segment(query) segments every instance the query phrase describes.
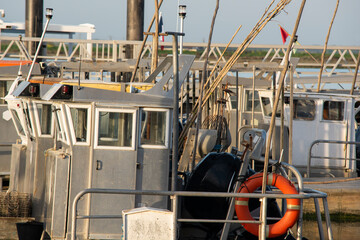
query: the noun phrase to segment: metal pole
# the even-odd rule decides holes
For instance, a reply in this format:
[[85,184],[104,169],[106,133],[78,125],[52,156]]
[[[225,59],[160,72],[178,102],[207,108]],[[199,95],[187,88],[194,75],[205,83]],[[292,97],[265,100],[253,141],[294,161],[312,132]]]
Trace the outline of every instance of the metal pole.
[[171,32],[167,32],[168,35],[173,35],[173,80],[174,78],[173,85],[173,92],[174,94],[173,99],[174,103],[173,108],[173,144],[172,149],[173,147],[172,156],[172,180],[171,187],[172,191],[176,191],[176,184],[177,168],[176,168],[178,160],[178,147],[179,125],[179,112],[178,114],[179,106],[179,89],[178,68],[179,68],[178,61],[178,43],[177,39],[178,35],[181,35],[181,33]]
[[[180,32],[183,33],[184,31],[184,17],[180,17]],[[183,36],[181,36],[179,37],[180,45],[180,49],[179,53],[182,54],[183,54]]]
[[324,211],[326,222],[327,227],[328,237],[329,240],[333,240],[333,237],[331,225],[330,217],[329,213],[328,208],[327,198],[323,198],[323,205]]
[[[180,33],[184,33],[184,20],[186,16],[186,5],[178,5],[178,15],[180,18]],[[180,46],[180,54],[183,54],[183,35],[181,35],[179,36]]]
[[177,207],[178,203],[178,197],[179,196],[175,195],[173,197],[172,195],[173,201],[173,238],[174,236],[173,240],[176,240],[177,238],[177,230],[178,232],[177,223],[177,219],[178,211]]
[[262,201],[261,202],[261,216],[260,214],[261,228],[259,230],[259,234],[260,238],[258,239],[264,240],[266,239],[266,235],[267,213],[267,198],[265,197],[258,200]]
[[324,239],[324,233],[322,223],[321,217],[321,213],[318,200],[317,198],[314,198],[314,203],[316,212],[317,222],[318,224],[319,238],[322,240]]
[[52,9],[48,9],[46,10],[51,12],[50,13],[46,15],[47,19],[44,29],[39,42],[35,55],[30,68],[29,72],[27,76],[26,81],[29,81],[35,63],[39,53],[47,28],[52,17]]
[[238,132],[239,126],[239,86],[238,82],[239,80],[238,75],[238,71],[236,71],[236,148],[239,149],[239,130]]
[[251,122],[252,120],[251,125],[253,129],[254,127],[254,112],[255,96],[255,72],[256,68],[254,64],[253,69],[253,79],[252,94],[252,118]]

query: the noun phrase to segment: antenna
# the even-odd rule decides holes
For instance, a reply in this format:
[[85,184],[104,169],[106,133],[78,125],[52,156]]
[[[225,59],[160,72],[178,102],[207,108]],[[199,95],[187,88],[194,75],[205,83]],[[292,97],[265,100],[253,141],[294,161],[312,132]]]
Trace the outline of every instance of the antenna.
[[53,9],[51,8],[47,8],[46,11],[46,16],[47,20],[41,37],[35,54],[33,61],[26,79],[26,81],[30,81],[29,80],[31,76],[32,71],[37,58],[43,41],[45,34],[46,31],[50,21],[53,15]]

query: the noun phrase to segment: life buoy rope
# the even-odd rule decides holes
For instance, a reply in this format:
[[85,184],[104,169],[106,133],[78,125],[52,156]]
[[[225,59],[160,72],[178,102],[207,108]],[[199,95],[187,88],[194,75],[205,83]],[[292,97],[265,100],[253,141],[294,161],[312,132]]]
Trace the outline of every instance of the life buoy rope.
[[[298,219],[300,211],[300,199],[286,199],[287,204],[287,208],[286,212],[282,218],[278,222],[266,226],[266,237],[272,238],[280,236],[287,232],[287,230],[293,226]],[[282,176],[274,173],[270,173],[272,174],[267,175],[267,181],[268,185],[274,186],[280,190],[284,194],[298,194],[297,190],[289,180]],[[248,205],[249,198],[235,198],[235,207],[237,218],[240,220],[248,220],[253,221],[254,219],[251,215]],[[238,191],[240,193],[252,193],[258,188],[262,186],[262,181],[263,173],[255,174],[246,180],[241,186]],[[242,225],[247,231],[256,236],[258,236],[259,228],[259,224],[253,223],[243,223]]]

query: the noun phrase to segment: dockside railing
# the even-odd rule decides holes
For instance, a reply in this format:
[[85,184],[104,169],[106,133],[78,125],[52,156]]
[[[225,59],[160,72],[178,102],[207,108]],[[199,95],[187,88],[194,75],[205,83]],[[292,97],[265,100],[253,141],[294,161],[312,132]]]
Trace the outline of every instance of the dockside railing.
[[[43,51],[40,55],[39,58],[51,61],[96,61],[115,62],[125,58],[126,51],[132,51],[133,56],[137,56],[141,49],[142,41],[110,40],[93,40],[71,39],[55,39],[45,38],[43,45]],[[342,69],[342,75],[347,74],[352,75],[357,63],[357,55],[360,51],[360,46],[327,46],[327,53],[324,68],[324,73],[330,76],[336,74],[338,69]],[[39,42],[41,38],[0,36],[0,60],[20,60],[29,60],[34,56],[29,54],[26,48],[28,42]],[[307,59],[301,57],[297,67],[297,72],[300,72],[299,68],[308,68],[307,70],[301,70],[305,74],[309,75],[314,73],[310,68],[319,68],[322,64],[310,54],[318,54],[323,51],[323,46],[303,45],[293,47]],[[247,51],[261,53],[256,58],[258,61],[267,62],[283,57],[285,52],[285,45],[269,45],[253,44],[248,47]],[[197,54],[197,60],[203,60],[205,51],[207,47],[207,43],[183,43],[184,53]],[[220,55],[228,44],[223,44],[213,43],[209,52],[211,60],[217,61],[220,57],[222,62],[226,62],[226,57]],[[151,41],[147,41],[141,55],[144,58],[150,58],[153,50]],[[172,42],[161,42],[159,45],[170,51],[172,46]],[[240,44],[231,44],[228,49],[236,49]],[[248,57],[244,56],[242,59],[247,62]],[[295,53],[292,57],[296,57]]]

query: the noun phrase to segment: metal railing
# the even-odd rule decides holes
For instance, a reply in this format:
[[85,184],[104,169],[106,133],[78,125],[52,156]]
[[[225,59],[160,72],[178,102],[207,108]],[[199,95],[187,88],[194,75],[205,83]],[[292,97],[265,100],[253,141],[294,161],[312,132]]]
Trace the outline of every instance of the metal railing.
[[[76,239],[76,223],[77,219],[105,219],[122,218],[122,216],[116,215],[77,215],[77,208],[78,202],[84,195],[92,193],[93,194],[100,194],[143,195],[148,195],[165,196],[170,197],[173,206],[174,222],[173,231],[174,229],[174,236],[177,236],[177,223],[184,222],[225,223],[225,222],[234,223],[256,223],[264,225],[264,222],[260,220],[258,221],[233,220],[193,219],[183,219],[177,217],[178,211],[177,212],[178,198],[181,197],[214,197],[237,198],[241,197],[246,198],[258,198],[265,202],[269,198],[274,198],[285,199],[290,198],[295,199],[308,199],[315,195],[307,193],[293,194],[267,194],[245,193],[230,193],[208,192],[188,192],[158,191],[146,191],[119,189],[85,189],[77,194],[73,202],[72,209],[72,220],[71,239],[74,240]],[[322,198],[326,196],[316,193],[316,198]],[[265,239],[265,235],[264,237],[261,239]]]
[[360,142],[352,141],[347,141],[329,140],[316,140],[312,142],[309,148],[308,154],[307,167],[307,177],[310,177],[311,171],[310,172],[311,166],[311,160],[314,158],[320,159],[337,160],[343,160],[356,161],[360,161],[360,159],[356,158],[341,157],[321,156],[316,156],[312,155],[312,150],[314,146],[320,143],[336,144],[353,145],[360,145]]
[[[125,59],[125,52],[128,46],[132,46],[133,52],[133,56],[137,56],[143,42],[138,41],[102,40],[61,39],[52,39],[48,38],[44,40],[45,49],[39,58],[54,61],[80,61],[78,60],[115,62],[121,59]],[[327,46],[327,59],[325,59],[324,74],[331,75],[335,74],[337,69],[341,68],[348,70],[344,74],[352,75],[357,63],[356,53],[360,51],[360,46]],[[39,42],[41,38],[18,37],[0,36],[0,60],[7,59],[17,59],[30,60],[33,56],[29,54],[26,48],[28,42]],[[254,51],[264,53],[259,57],[259,61],[267,62],[277,58],[283,57],[285,52],[285,45],[250,45],[247,51]],[[306,61],[301,58],[297,66],[297,72],[302,71],[303,74],[314,74],[315,70],[299,70],[299,68],[319,68],[322,64],[312,56],[308,56]],[[184,51],[193,52],[194,54],[198,53],[198,60],[202,60],[206,51],[207,43],[184,43]],[[220,55],[227,44],[219,44],[215,43],[211,45],[209,53],[211,59],[218,60],[221,56],[221,61],[225,62],[226,58]],[[304,46],[294,46],[298,53],[303,52],[307,57],[308,54],[317,54],[323,50],[323,46],[317,46],[308,45]],[[150,57],[153,51],[151,41],[146,43],[141,55],[143,58]],[[159,45],[163,45],[166,49],[171,49],[172,42],[163,42]],[[240,44],[231,44],[229,47],[230,51],[238,48]],[[50,46],[53,50],[50,54]]]
[[[255,193],[232,193],[210,192],[198,192],[176,191],[127,190],[125,189],[85,189],[78,193],[75,197],[72,204],[72,214],[71,239],[76,240],[76,233],[77,219],[105,219],[122,218],[122,216],[116,215],[78,215],[77,208],[79,200],[86,194],[95,194],[148,195],[165,196],[170,197],[172,204],[174,222],[173,229],[173,234],[176,240],[177,232],[177,224],[182,222],[227,223],[256,223],[260,224],[261,233],[259,239],[265,239],[267,205],[266,203],[268,198],[289,199],[287,198],[300,199],[300,211],[297,230],[297,238],[298,240],[302,239],[302,217],[303,213],[302,208],[303,204],[301,200],[313,198],[316,212],[320,240],[325,239],[322,223],[318,198],[323,199],[323,207],[325,215],[328,236],[328,240],[332,240],[333,238],[327,202],[327,194],[322,192],[310,189],[304,189],[301,175],[294,167],[286,163],[272,161],[282,173],[286,175],[285,171],[282,167],[289,169],[293,173],[297,180],[299,190],[299,194],[289,194],[267,193],[263,194]],[[258,198],[262,203],[262,213],[258,221],[254,220],[250,221],[241,220],[195,219],[190,219],[178,218],[178,197],[204,197],[247,198]]]

